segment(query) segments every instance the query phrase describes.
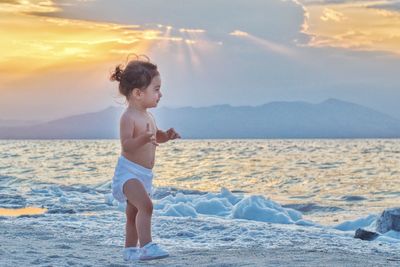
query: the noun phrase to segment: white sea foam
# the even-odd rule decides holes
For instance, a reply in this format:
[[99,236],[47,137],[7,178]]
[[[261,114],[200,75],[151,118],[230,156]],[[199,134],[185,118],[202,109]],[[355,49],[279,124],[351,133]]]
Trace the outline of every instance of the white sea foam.
[[[285,208],[278,203],[266,197],[257,195],[234,194],[224,187],[219,193],[189,194],[178,192],[154,200],[155,216],[161,218],[169,223],[178,222],[179,236],[194,238],[194,242],[201,240],[228,240],[255,243],[265,241],[270,236],[276,234],[272,231],[263,232],[260,228],[263,223],[274,224],[279,231],[302,231],[302,238],[306,238],[310,244],[314,238],[330,238],[334,240],[354,239],[355,244],[362,240],[352,238],[357,228],[372,228],[378,216],[373,214],[365,217],[350,221],[345,221],[335,226],[323,226],[311,221],[303,219],[302,213],[293,209]],[[361,241],[377,245],[381,242],[392,244],[400,243],[400,234],[395,231],[391,231],[380,236],[374,241]],[[199,220],[203,222],[201,228],[193,229],[189,226],[185,227],[181,220],[188,222],[192,220]],[[125,205],[116,203],[109,193],[106,197],[106,202],[118,206],[121,211],[125,211]],[[249,225],[253,225],[258,230],[249,230]],[[230,223],[229,232],[223,225]],[[213,226],[213,221],[221,222],[217,226]],[[279,245],[283,245],[284,241],[279,241]],[[160,195],[166,195],[165,191]],[[172,218],[182,218],[177,220]],[[243,227],[245,221],[246,228]],[[346,247],[350,248],[348,243]]]
[[369,215],[366,217],[361,218],[354,220],[347,221],[340,223],[340,224],[333,227],[333,228],[344,231],[351,231],[355,230],[359,228],[371,228],[375,224],[376,220],[378,217],[377,215]]

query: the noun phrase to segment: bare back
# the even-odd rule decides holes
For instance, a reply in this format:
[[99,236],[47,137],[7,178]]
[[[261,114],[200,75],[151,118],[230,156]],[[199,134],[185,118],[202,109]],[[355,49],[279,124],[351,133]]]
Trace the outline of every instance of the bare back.
[[[124,139],[129,138],[134,138],[147,132],[147,124],[149,124],[149,128],[152,133],[156,134],[157,128],[154,120],[151,114],[147,112],[143,113],[134,110],[126,109],[121,118],[120,132],[120,136],[121,146]],[[138,147],[135,151],[125,151],[122,149],[121,153],[125,158],[142,166],[151,169],[153,168],[155,161],[155,156],[156,146],[151,143],[147,143],[142,146]]]

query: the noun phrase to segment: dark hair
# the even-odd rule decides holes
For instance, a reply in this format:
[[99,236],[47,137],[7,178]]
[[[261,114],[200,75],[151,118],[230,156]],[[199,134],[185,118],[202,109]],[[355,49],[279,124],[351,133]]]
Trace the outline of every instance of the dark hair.
[[132,91],[136,88],[143,90],[149,86],[153,78],[159,75],[156,65],[148,61],[144,61],[137,59],[129,61],[125,68],[121,65],[116,66],[115,71],[111,74],[110,79],[112,81],[119,81],[119,92],[123,95],[128,99],[128,98]]

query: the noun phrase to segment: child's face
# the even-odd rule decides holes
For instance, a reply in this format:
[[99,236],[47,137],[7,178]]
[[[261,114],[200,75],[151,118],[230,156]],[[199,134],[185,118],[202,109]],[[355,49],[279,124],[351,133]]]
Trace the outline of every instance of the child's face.
[[156,107],[162,96],[162,94],[160,90],[161,86],[161,79],[159,75],[154,77],[149,85],[146,89],[142,91],[142,99],[143,103],[147,108],[151,108]]

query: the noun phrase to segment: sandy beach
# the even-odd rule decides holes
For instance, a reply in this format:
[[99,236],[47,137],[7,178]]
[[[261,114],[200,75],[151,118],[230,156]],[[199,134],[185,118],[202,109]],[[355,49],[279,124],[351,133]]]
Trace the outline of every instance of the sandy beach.
[[[146,262],[124,262],[121,255],[123,236],[123,216],[117,210],[116,217],[122,221],[114,221],[106,216],[74,215],[44,215],[27,217],[11,218],[2,217],[0,221],[0,265],[5,267],[24,266],[161,266],[322,266],[400,266],[399,248],[386,243],[362,241],[347,237],[329,235],[329,231],[299,227],[290,229],[284,225],[241,221],[237,222],[229,222],[222,220],[209,220],[159,217],[155,219],[154,225],[155,241],[160,243],[169,250],[171,256],[165,259]],[[233,230],[245,227],[251,232],[263,231],[270,234],[269,239],[262,236],[255,242],[245,242],[241,239],[235,237]],[[209,229],[208,233],[203,234],[207,242],[202,244],[201,238],[195,237],[191,238],[189,232],[182,231],[182,227],[186,229],[204,229],[206,224]],[[316,235],[310,234],[317,231],[321,231]]]

